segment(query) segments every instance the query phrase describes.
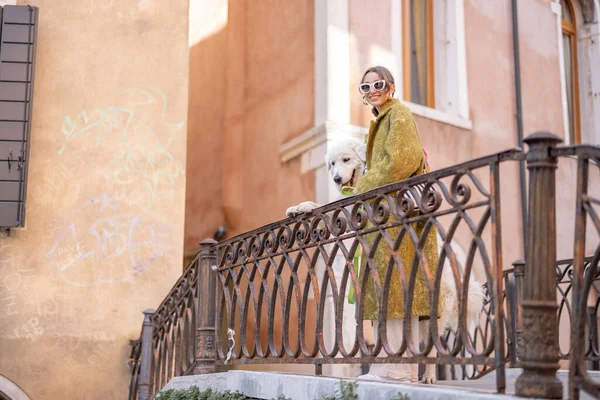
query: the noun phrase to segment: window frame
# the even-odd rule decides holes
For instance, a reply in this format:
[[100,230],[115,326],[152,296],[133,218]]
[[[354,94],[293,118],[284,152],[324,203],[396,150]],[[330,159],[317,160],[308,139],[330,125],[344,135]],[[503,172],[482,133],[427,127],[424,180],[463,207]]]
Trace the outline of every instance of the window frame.
[[[426,76],[427,82],[427,99],[426,104],[413,103],[435,109],[435,72],[434,33],[433,29],[434,23],[434,0],[421,0],[426,2],[426,36],[428,40],[426,40],[427,72]],[[411,17],[410,8],[412,0],[402,0],[402,54],[403,88],[403,99],[409,102],[413,102],[411,95],[411,26],[410,19]]]
[[[561,38],[565,33],[569,38],[571,49],[571,60],[564,59],[564,48],[563,51],[563,63],[570,62],[572,74],[571,77],[571,86],[573,91],[572,95],[573,103],[573,137],[569,137],[570,144],[580,144],[581,140],[580,101],[578,63],[577,34],[576,17],[575,10],[571,0],[564,0],[570,10],[563,10],[561,5]],[[568,11],[571,17],[571,22],[564,19],[564,13]],[[563,70],[563,79],[567,80],[566,72]],[[565,96],[567,88],[565,84]],[[568,109],[566,116],[568,120]],[[570,128],[571,121],[568,122]],[[566,133],[570,135],[570,130]]]

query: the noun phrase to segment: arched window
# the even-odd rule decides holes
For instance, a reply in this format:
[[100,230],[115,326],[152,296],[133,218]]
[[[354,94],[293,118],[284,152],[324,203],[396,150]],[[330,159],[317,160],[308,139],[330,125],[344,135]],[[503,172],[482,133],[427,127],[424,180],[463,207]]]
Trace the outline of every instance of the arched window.
[[567,110],[570,141],[571,144],[577,144],[581,143],[580,121],[579,100],[579,84],[578,73],[577,50],[577,40],[575,12],[570,0],[560,0],[562,15],[562,30],[564,73],[565,86],[567,103]]

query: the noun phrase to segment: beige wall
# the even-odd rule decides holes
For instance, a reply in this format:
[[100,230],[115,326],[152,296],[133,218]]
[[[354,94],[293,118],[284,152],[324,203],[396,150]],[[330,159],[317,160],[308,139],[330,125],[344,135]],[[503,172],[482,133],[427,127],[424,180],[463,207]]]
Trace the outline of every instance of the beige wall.
[[128,340],[139,336],[144,309],[157,306],[180,274],[183,240],[187,98],[188,87],[187,0],[166,4],[158,0],[103,1],[33,0],[26,3],[40,7],[29,175],[26,227],[0,235],[0,371],[23,388],[34,399],[123,399],[128,391]]

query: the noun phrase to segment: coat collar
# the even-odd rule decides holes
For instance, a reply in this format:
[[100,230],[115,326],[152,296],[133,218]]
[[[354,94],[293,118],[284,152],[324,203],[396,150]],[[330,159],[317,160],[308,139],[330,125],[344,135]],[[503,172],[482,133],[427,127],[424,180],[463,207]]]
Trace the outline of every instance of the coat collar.
[[399,103],[399,99],[391,98],[383,105],[381,110],[375,120],[371,121],[369,132],[367,139],[366,154],[366,164],[368,169],[371,164],[371,159],[373,143],[374,143],[376,130],[378,125],[382,119],[389,111],[393,106]]
[[392,98],[382,105],[382,109],[380,110],[378,115],[374,121],[376,123],[378,123],[389,111],[393,106],[399,103],[399,100],[395,99],[396,98]]

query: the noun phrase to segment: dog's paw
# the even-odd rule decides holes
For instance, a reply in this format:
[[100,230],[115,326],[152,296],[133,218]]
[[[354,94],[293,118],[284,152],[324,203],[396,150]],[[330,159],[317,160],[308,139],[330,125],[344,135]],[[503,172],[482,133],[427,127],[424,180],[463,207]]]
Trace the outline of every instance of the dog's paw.
[[298,211],[298,206],[292,206],[294,207],[289,207],[286,211],[286,216],[289,217],[294,217],[299,214],[300,214]]
[[290,207],[286,210],[286,216],[290,217],[294,217],[298,215],[310,212],[316,208],[320,207],[320,205],[316,203],[312,202],[302,202],[296,206]]
[[433,364],[427,364],[422,378],[420,383],[427,384],[433,384],[437,383],[435,367]]

